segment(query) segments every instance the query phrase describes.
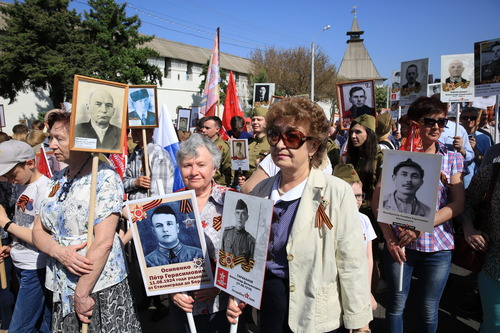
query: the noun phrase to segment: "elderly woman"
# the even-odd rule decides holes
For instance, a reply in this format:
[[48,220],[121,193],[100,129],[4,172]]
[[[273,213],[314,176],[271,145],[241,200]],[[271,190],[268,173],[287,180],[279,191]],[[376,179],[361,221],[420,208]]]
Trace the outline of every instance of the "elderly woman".
[[[425,333],[436,332],[438,324],[438,307],[451,267],[452,252],[454,248],[452,219],[463,212],[464,202],[464,189],[462,179],[462,173],[464,166],[464,161],[461,154],[447,151],[446,147],[438,141],[448,121],[446,117],[447,110],[446,105],[435,98],[421,97],[412,103],[408,111],[408,119],[419,124],[422,144],[424,153],[442,155],[441,175],[439,184],[433,233],[422,233],[406,229],[402,230],[389,224],[379,223],[385,239],[384,260],[387,286],[387,305],[386,316],[388,327],[387,332],[403,332],[403,314],[411,283],[412,273],[418,278],[418,285],[419,291],[415,294],[418,299],[420,312],[416,331]],[[400,274],[400,268],[403,263],[403,291],[397,291]],[[374,197],[373,208],[377,208],[381,188],[377,187]]]
[[[266,265],[266,271],[260,315],[260,332],[329,332],[337,329],[342,325],[357,332],[364,332],[372,316],[368,284],[367,261],[362,232],[360,226],[355,196],[347,183],[318,169],[326,150],[329,126],[323,110],[316,104],[305,98],[289,98],[272,105],[266,117],[268,141],[271,147],[271,155],[274,162],[281,170],[278,174],[259,183],[251,193],[258,196],[274,200],[274,211]],[[229,320],[235,323],[235,318],[241,314],[240,308],[230,302],[227,313]]]
[[[213,177],[221,162],[221,152],[208,138],[195,133],[182,143],[177,153],[177,162],[180,169],[183,181],[186,186],[185,190],[194,190],[195,192],[210,260],[214,269],[215,265],[221,237],[222,237],[221,222],[225,192],[232,189],[215,184]],[[174,332],[190,332],[187,323],[185,312],[192,312],[198,332],[229,332],[230,328],[225,316],[225,312],[229,296],[215,287],[191,292],[187,297],[181,293],[171,294],[170,298],[176,306],[171,310],[171,318]],[[243,324],[239,331],[243,332],[245,328]]]
[[33,243],[41,250],[51,256],[47,265],[46,285],[53,293],[53,311],[52,332],[79,332],[80,321],[89,324],[89,332],[140,332],[141,328],[135,311],[128,283],[123,251],[116,229],[122,204],[123,192],[123,184],[116,172],[106,164],[100,164],[97,173],[97,188],[94,227],[94,239],[92,245],[86,251],[87,233],[92,166],[90,153],[69,150],[69,135],[70,113],[54,112],[49,116],[48,123],[51,135],[50,146],[58,160],[67,163],[68,167],[55,174],[49,183],[47,197],[43,202],[33,230]]

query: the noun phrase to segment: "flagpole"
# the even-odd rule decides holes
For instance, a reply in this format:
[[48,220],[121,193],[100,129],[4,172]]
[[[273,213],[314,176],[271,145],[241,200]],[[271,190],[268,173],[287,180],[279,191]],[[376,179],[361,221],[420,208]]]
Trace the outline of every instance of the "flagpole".
[[[220,54],[220,27],[218,27],[217,30],[217,48],[219,64],[219,78],[220,76],[220,65],[221,61]],[[221,118],[220,109],[220,81],[217,85],[217,111],[216,113],[219,118]]]

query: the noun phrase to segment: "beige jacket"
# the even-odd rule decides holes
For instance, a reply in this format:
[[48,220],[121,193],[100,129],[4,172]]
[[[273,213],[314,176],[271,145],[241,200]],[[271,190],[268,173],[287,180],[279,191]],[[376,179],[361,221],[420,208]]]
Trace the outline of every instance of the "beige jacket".
[[[289,287],[290,291],[289,326],[293,332],[325,332],[333,330],[344,324],[346,328],[361,328],[373,319],[370,301],[370,292],[368,284],[368,268],[365,248],[354,194],[349,184],[338,178],[324,173],[318,169],[312,168],[303,193],[287,244],[287,252],[289,263]],[[257,185],[251,194],[261,197],[269,198],[275,178],[279,176],[281,172],[276,176],[266,179]],[[318,207],[323,202],[326,213],[334,227],[330,230],[326,227],[315,228],[315,218]]]

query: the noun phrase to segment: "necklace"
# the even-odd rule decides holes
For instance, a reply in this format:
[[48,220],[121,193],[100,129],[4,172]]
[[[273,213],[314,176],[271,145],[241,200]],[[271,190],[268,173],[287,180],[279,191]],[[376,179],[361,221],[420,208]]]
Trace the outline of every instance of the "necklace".
[[92,156],[93,155],[89,155],[85,162],[83,164],[77,172],[73,178],[69,179],[68,175],[69,173],[69,167],[65,170],[65,175],[67,179],[65,183],[63,185],[61,189],[61,191],[58,197],[58,201],[61,202],[65,200],[71,188],[74,181],[80,174]]

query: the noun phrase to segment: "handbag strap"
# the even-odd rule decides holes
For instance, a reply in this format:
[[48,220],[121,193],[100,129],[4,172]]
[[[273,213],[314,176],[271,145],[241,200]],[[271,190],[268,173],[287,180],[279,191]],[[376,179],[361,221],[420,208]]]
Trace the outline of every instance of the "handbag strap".
[[478,229],[483,231],[486,229],[489,219],[489,214],[491,206],[491,202],[493,193],[496,183],[500,169],[500,163],[493,163],[493,173],[490,181],[490,185],[483,204],[484,210],[483,218],[481,222],[480,229]]

